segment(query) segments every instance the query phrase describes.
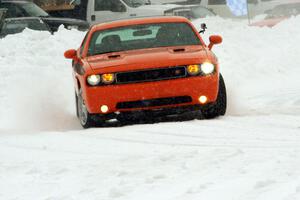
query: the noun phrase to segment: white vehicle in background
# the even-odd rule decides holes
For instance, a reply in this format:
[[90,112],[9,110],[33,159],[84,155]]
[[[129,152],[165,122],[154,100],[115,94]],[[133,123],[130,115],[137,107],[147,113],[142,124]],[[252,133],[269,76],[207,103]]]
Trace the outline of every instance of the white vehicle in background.
[[172,8],[175,6],[167,7],[151,6],[149,0],[89,0],[87,8],[87,21],[91,24],[102,22],[110,21],[119,19],[123,19],[136,17],[147,16],[164,15],[164,11]]
[[[190,4],[196,5],[200,5],[207,8],[212,11],[218,15],[222,17],[234,17],[234,16],[230,10],[226,3],[226,0],[152,0],[151,2],[158,4],[162,4],[167,5],[171,4],[182,5],[192,5]],[[254,1],[252,0],[247,0],[250,1]]]
[[[227,0],[151,0],[152,3],[161,4],[172,4],[187,5],[194,4],[200,5],[204,7],[206,7],[218,15],[222,17],[235,17],[232,13],[230,9],[227,5]],[[282,0],[247,0],[248,4],[248,7],[250,16],[254,16],[260,14],[262,14],[269,10],[273,9],[276,5],[282,4]]]
[[299,3],[299,0],[260,0],[261,2],[260,7],[261,7],[263,11],[262,13],[268,14],[270,12],[274,9],[284,4],[285,5],[297,3]]
[[[124,19],[140,17],[155,16],[171,15],[190,16],[189,12],[191,7],[195,8],[198,5],[190,5],[186,6],[173,4],[167,4],[163,5],[159,4],[153,4],[148,0],[87,0],[85,12],[86,12],[85,18],[91,25],[103,22],[111,21],[120,19]],[[84,5],[80,4],[84,1],[77,0],[72,2],[80,7],[84,7]]]

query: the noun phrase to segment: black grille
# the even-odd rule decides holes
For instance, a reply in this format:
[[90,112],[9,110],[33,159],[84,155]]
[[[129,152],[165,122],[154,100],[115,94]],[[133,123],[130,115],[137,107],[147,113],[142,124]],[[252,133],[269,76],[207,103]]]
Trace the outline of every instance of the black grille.
[[118,73],[116,76],[116,83],[132,83],[145,82],[152,81],[165,80],[184,77],[186,76],[186,69],[183,65],[178,67],[174,67],[159,69],[144,70],[142,71],[124,72]]
[[124,109],[137,108],[152,107],[159,106],[172,105],[177,104],[188,103],[192,102],[192,98],[189,96],[179,96],[177,97],[159,98],[155,99],[151,99],[138,101],[124,102],[119,102],[117,105],[117,109]]

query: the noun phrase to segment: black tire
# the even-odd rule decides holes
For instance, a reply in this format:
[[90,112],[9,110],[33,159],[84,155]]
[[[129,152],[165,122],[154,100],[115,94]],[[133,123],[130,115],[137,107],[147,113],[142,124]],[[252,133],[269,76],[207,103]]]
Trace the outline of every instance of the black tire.
[[96,117],[89,113],[85,105],[84,101],[82,97],[82,90],[80,89],[78,93],[78,95],[76,95],[76,103],[77,107],[76,109],[78,113],[78,118],[82,127],[86,129],[89,128],[99,126],[103,124],[103,121],[95,121]]
[[210,107],[206,109],[202,110],[202,114],[205,119],[211,119],[216,118],[216,117],[225,115],[227,107],[227,99],[226,88],[224,80],[221,74],[220,73],[219,82],[219,89],[217,99],[215,103]]
[[78,98],[75,90],[75,100],[76,114],[77,118],[79,118],[78,104]]

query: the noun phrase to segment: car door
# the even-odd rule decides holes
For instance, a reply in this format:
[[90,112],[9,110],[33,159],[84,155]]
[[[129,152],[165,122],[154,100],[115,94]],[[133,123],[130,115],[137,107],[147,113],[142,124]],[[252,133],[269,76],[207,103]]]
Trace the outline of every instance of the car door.
[[127,11],[128,9],[127,7],[122,1],[118,0],[92,0],[94,4],[93,8],[94,8],[91,12],[90,21],[91,19],[91,24],[95,24],[101,22],[111,21],[124,18],[128,18],[129,16]]

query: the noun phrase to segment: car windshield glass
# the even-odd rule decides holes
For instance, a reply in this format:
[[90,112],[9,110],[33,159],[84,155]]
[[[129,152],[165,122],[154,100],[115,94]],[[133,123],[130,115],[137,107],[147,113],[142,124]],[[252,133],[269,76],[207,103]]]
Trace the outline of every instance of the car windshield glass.
[[133,7],[138,7],[143,5],[147,5],[151,4],[149,0],[124,0],[124,1],[128,6]]
[[18,4],[21,9],[27,14],[27,17],[45,17],[49,16],[48,13],[47,13],[39,7],[33,3],[29,2],[27,3],[20,3]]
[[131,50],[152,48],[163,47],[181,46],[188,45],[201,45],[201,42],[189,24],[185,23],[159,23],[157,24],[146,24],[129,26],[98,31],[94,33],[90,42],[89,46],[88,55],[94,55],[107,53],[114,52],[126,51]]
[[21,32],[26,28],[33,30],[44,31],[49,31],[48,27],[39,19],[14,19],[12,20],[5,20],[0,34],[3,36],[10,34],[20,33]]

